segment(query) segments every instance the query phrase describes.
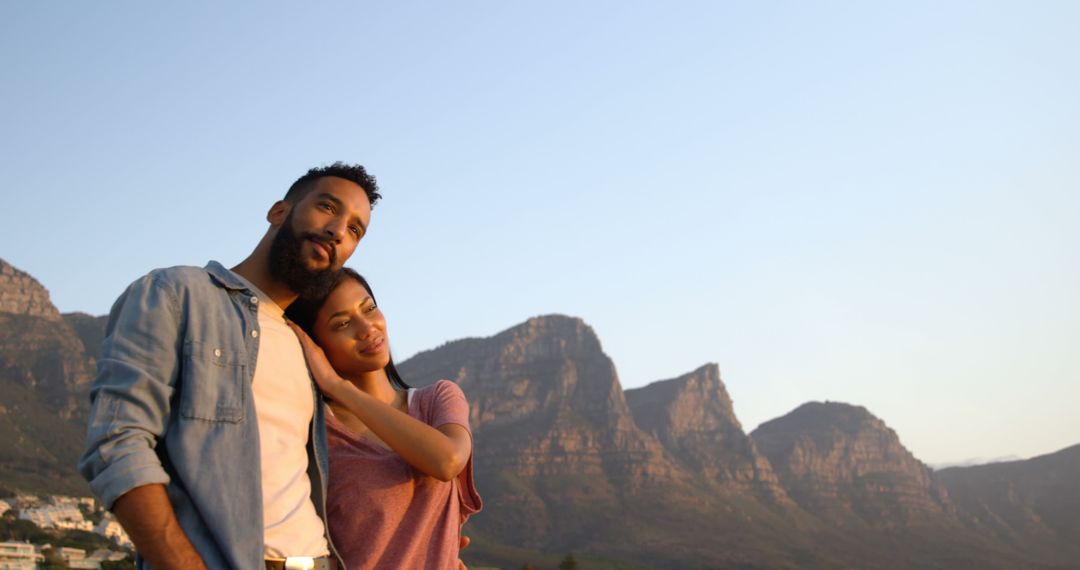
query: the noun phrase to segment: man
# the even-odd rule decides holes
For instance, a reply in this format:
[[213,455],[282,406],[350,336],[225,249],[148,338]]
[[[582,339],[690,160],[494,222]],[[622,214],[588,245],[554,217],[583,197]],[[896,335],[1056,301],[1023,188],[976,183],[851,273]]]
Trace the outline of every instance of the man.
[[300,295],[317,295],[326,288],[367,231],[372,207],[380,196],[376,182],[362,167],[337,163],[310,171],[296,181],[266,215],[270,226],[250,256],[229,271],[213,260],[205,268],[179,267],[155,270],[130,285],[111,310],[97,376],[92,387],[87,447],[78,467],[104,505],[113,511],[136,545],[142,566],[159,570],[174,568],[333,568],[339,564],[325,525],[326,447],[322,408],[306,367],[298,341],[283,319],[283,310]]

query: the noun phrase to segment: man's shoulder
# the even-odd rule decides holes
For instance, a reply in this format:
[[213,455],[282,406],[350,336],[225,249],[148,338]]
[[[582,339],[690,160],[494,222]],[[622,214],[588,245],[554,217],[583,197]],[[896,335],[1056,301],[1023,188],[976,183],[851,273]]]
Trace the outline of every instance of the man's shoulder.
[[154,269],[147,273],[143,279],[159,283],[182,287],[186,286],[209,285],[216,281],[220,282],[229,279],[229,271],[216,262],[211,261],[204,267],[181,265]]
[[152,270],[147,273],[147,277],[154,279],[165,281],[181,281],[206,278],[207,272],[206,268],[194,266],[182,265],[168,267],[158,268]]
[[235,287],[235,276],[214,261],[204,267],[181,265],[154,269],[132,282],[124,296],[141,295],[140,291],[146,292],[157,291],[168,295],[176,300],[193,295],[197,297],[203,297]]

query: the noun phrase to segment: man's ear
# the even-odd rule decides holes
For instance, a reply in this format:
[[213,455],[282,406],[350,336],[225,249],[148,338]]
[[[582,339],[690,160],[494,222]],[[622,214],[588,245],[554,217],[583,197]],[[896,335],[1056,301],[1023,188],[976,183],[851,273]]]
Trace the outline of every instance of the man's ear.
[[267,221],[274,226],[279,226],[283,224],[292,208],[292,204],[284,200],[279,200],[273,204],[267,214]]

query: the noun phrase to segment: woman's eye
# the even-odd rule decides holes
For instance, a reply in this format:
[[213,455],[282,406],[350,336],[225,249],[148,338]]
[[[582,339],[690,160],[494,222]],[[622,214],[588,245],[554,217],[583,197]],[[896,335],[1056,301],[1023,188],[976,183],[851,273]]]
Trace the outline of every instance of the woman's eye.
[[342,329],[346,328],[349,324],[349,320],[345,320],[337,322],[333,326],[334,330]]
[[378,308],[373,302],[372,304],[364,309],[364,313],[369,313],[373,311]]

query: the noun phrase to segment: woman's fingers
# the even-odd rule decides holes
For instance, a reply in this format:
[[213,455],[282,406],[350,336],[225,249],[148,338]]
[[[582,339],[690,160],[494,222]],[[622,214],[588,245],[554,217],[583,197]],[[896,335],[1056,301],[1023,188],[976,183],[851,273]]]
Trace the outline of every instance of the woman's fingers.
[[315,346],[313,341],[307,333],[292,321],[286,321],[287,323],[297,336],[300,341],[303,348],[307,349],[310,347]]
[[294,330],[300,342],[310,370],[320,388],[325,392],[331,389],[335,384],[341,380],[327,359],[323,350],[299,327],[295,323],[288,321],[289,326]]

